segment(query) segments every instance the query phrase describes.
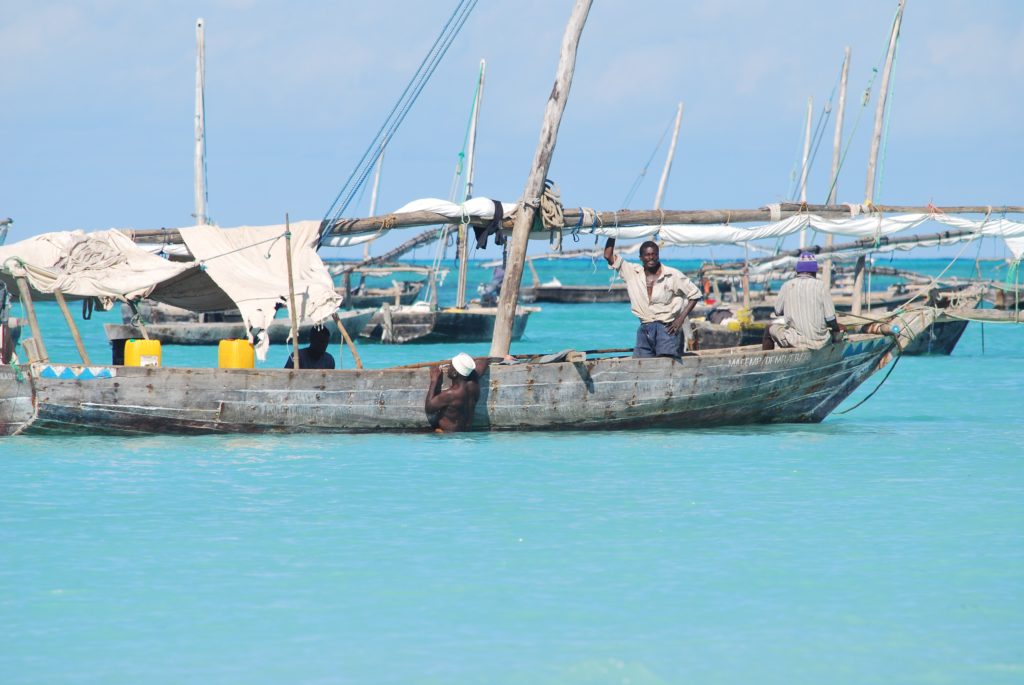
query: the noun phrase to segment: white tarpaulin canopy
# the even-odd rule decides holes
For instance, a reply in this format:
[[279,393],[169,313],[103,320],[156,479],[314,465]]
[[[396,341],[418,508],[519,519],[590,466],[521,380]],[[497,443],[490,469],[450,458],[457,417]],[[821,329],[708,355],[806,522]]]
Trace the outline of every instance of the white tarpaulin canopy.
[[[730,224],[670,224],[621,227],[605,225],[595,226],[588,220],[570,230],[579,235],[597,235],[627,240],[649,239],[657,235],[661,242],[672,245],[742,244],[760,240],[781,238],[809,228],[822,233],[861,239],[882,237],[910,230],[929,220],[975,232],[978,236],[1002,237],[1017,260],[1024,258],[1024,224],[1004,218],[975,220],[934,213],[913,213],[887,216],[879,213],[860,213],[864,208],[851,205],[851,218],[828,219],[809,213],[797,214],[781,220],[750,227],[740,227]],[[478,220],[493,218],[493,201],[483,197],[476,197],[462,204],[431,198],[415,200],[396,210],[393,214],[429,211],[454,219],[473,217]],[[501,203],[508,209],[503,213],[507,216],[515,210],[516,203]],[[333,244],[346,238],[341,236],[329,239],[325,244]],[[542,234],[534,233],[531,238],[541,238]],[[571,229],[563,226],[563,232]],[[366,236],[357,236],[360,241]],[[592,210],[584,210],[592,215]]]
[[[249,332],[266,329],[279,306],[288,306],[288,283],[284,225],[226,229],[206,225],[181,229],[181,235],[196,261],[175,262],[156,256],[137,246],[128,236],[117,230],[92,232],[74,231],[43,234],[0,248],[0,270],[8,281],[13,277],[25,276],[33,289],[44,294],[59,290],[71,297],[96,297],[106,309],[115,302],[144,298],[196,311],[209,311],[238,308]],[[322,321],[330,317],[342,303],[330,276],[315,250],[320,222],[310,221],[291,224],[293,269],[297,315],[300,320]],[[257,353],[263,360],[269,341],[263,335],[257,343]]]

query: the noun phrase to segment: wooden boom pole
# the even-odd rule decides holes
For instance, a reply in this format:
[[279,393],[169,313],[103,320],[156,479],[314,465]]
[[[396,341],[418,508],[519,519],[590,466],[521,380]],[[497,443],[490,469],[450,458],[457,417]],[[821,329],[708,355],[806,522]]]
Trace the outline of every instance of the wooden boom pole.
[[[694,225],[753,223],[766,223],[802,213],[833,219],[851,218],[849,205],[803,205],[793,202],[778,204],[778,214],[774,215],[769,207],[732,209],[672,210],[632,210],[596,211],[586,216],[583,228],[616,226]],[[406,213],[364,218],[347,218],[336,221],[327,234],[334,236],[361,235],[391,229],[432,226],[439,224],[458,224],[461,220],[430,211],[416,211]],[[975,214],[985,215],[1024,214],[1024,205],[893,205],[871,204],[870,211],[887,214],[908,213]],[[137,243],[183,244],[180,234],[176,229],[120,229]],[[565,208],[562,230],[571,230],[579,226],[581,213],[579,207]],[[469,223],[475,226],[487,226],[491,221],[490,217],[471,215]],[[554,227],[537,230],[533,237],[548,239]],[[505,218],[501,226],[506,231],[512,229],[513,222]]]
[[500,294],[490,353],[491,357],[505,357],[509,351],[511,338],[530,230],[544,185],[555,145],[562,115],[566,105],[575,65],[579,40],[593,0],[576,0],[574,7],[563,37],[555,82],[547,102],[539,142],[528,179],[523,194],[523,202],[516,214],[507,266]]

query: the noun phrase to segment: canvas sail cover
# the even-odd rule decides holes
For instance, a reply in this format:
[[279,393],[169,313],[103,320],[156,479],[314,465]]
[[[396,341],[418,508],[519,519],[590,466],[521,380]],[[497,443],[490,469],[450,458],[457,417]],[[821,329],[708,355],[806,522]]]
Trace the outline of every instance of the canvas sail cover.
[[[594,210],[583,210],[583,214],[592,218],[581,221],[578,226],[564,226],[561,230],[580,235],[595,235],[628,240],[657,239],[667,245],[690,246],[721,244],[739,245],[759,240],[778,239],[809,229],[822,233],[861,239],[879,238],[911,230],[930,220],[976,233],[972,239],[988,236],[1002,238],[1016,260],[1024,259],[1024,224],[1004,218],[969,219],[936,213],[915,213],[884,215],[858,205],[848,205],[851,210],[850,218],[828,219],[809,213],[796,214],[784,219],[754,226],[738,226],[731,224],[669,224],[620,227],[613,225],[595,225]],[[451,219],[485,221],[493,218],[493,201],[483,197],[476,197],[461,204],[433,198],[415,200],[394,211],[394,215],[424,211],[429,211]],[[531,232],[530,239],[549,239],[549,230]],[[346,236],[331,236],[325,244],[341,243]],[[506,217],[515,209],[516,203],[504,203]],[[365,236],[347,236],[353,240]]]
[[[211,226],[197,226],[180,230],[185,243],[200,265],[237,306],[248,329],[267,329],[279,306],[289,307],[285,225],[272,226],[247,226],[226,230]],[[297,320],[319,322],[328,318],[341,306],[342,298],[335,290],[332,278],[316,251],[320,221],[302,221],[290,224],[294,288]],[[263,335],[255,350],[262,360],[270,341]]]
[[[199,312],[238,308],[249,332],[266,329],[279,306],[288,307],[288,282],[284,225],[224,229],[207,225],[181,229],[181,235],[196,260],[185,262],[170,261],[142,249],[120,230],[91,232],[75,231],[43,234],[0,248],[0,271],[7,282],[23,275],[36,292],[53,293],[56,289],[71,297],[96,297],[104,308],[110,308],[115,302],[146,298]],[[295,298],[298,320],[322,321],[330,317],[342,303],[330,276],[316,252],[319,221],[303,221],[291,225]],[[256,343],[257,355],[264,360],[269,341],[264,335]]]

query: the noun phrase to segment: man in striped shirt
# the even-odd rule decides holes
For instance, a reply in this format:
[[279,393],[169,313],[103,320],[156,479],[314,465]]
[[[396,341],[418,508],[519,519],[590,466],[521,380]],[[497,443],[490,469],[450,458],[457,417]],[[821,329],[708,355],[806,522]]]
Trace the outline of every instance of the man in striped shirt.
[[615,238],[609,238],[604,249],[604,256],[611,269],[616,270],[625,282],[631,305],[631,311],[642,321],[636,336],[633,356],[642,358],[657,357],[679,357],[682,351],[684,321],[701,298],[701,292],[684,274],[676,269],[660,264],[658,244],[652,241],[646,241],[641,245],[639,253],[642,265],[627,262],[619,255],[614,254]]
[[821,349],[830,342],[839,342],[845,328],[836,321],[836,314],[828,287],[817,279],[818,264],[813,253],[800,253],[796,266],[797,276],[783,285],[776,299],[774,310],[776,315],[784,317],[785,323],[773,324],[766,329],[763,341],[763,350],[773,350],[776,345],[785,348]]

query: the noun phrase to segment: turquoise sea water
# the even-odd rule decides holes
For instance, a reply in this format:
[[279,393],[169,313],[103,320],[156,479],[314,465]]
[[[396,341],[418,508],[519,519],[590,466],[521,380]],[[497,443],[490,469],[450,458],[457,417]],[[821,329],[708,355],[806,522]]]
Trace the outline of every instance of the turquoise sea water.
[[[5,683],[889,683],[1023,683],[1024,675],[1024,498],[1020,414],[1024,393],[1021,327],[971,324],[952,358],[904,358],[876,395],[853,412],[810,425],[602,433],[148,438],[9,438],[0,440],[0,682]],[[635,325],[626,305],[547,306],[532,318],[517,353],[628,345]],[[360,347],[372,367],[448,357],[460,348],[481,355],[487,344]],[[42,317],[51,357],[75,360],[55,308],[43,306]],[[538,263],[542,279],[557,271],[563,282],[602,282],[606,270]],[[166,364],[215,364],[214,349],[165,348]],[[98,313],[82,327],[94,358],[109,359],[99,322],[117,317]],[[877,375],[839,410],[848,409],[880,382]],[[283,365],[284,350],[272,350],[267,366]],[[946,262],[915,263],[937,272]]]

